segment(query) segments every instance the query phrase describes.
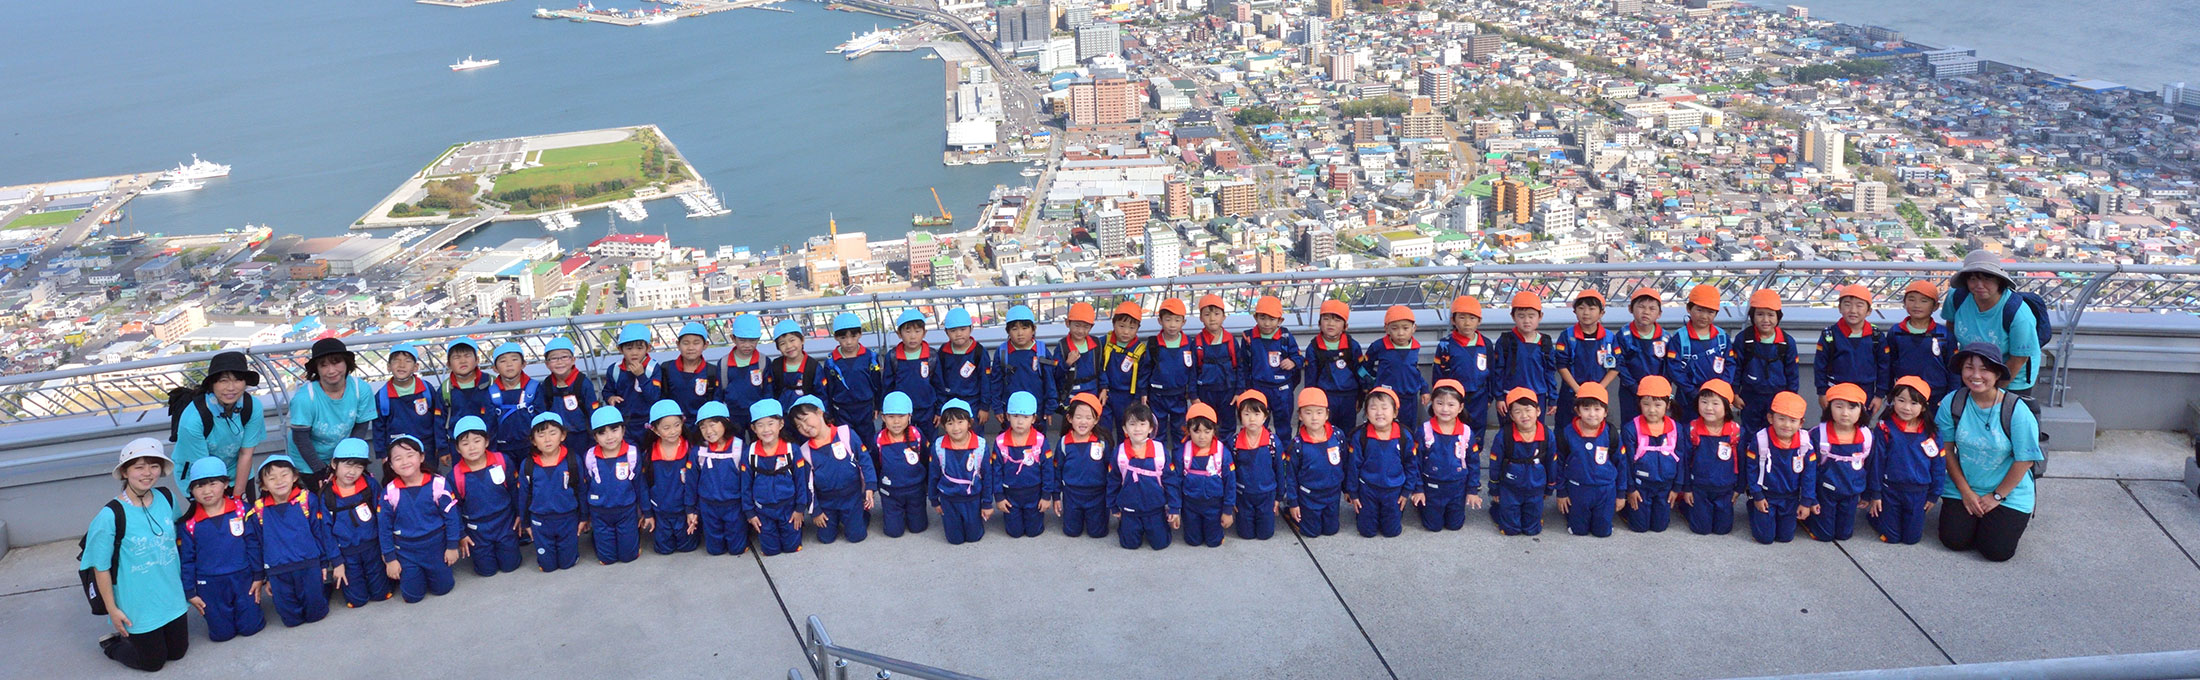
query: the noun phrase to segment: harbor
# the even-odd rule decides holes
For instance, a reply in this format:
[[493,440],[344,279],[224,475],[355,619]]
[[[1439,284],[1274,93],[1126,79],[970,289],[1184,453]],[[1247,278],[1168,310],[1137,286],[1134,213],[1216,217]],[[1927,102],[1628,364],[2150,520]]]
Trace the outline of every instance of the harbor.
[[418,4],[434,5],[458,8],[472,7],[500,3],[508,0],[414,0]]
[[579,23],[598,23],[622,26],[636,26],[669,24],[680,19],[740,9],[775,9],[768,6],[784,0],[647,0],[658,7],[623,11],[617,8],[606,7],[600,8],[589,2],[584,2],[572,8],[555,10],[540,7],[534,12],[535,17],[545,19],[563,19]]

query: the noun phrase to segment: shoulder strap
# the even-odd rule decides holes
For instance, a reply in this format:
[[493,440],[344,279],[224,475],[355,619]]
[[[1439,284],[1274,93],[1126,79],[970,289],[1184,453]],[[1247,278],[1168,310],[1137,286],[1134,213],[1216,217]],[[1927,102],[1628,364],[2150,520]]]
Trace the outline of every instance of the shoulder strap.
[[124,508],[119,498],[109,500],[107,506],[111,513],[114,525],[114,532],[113,547],[110,557],[110,564],[108,570],[112,578],[119,578],[119,564],[120,552],[123,542],[123,535],[126,529],[126,524]]
[[2012,392],[2004,391],[2002,397],[1999,410],[1999,417],[2003,434],[2006,436],[2013,432],[2013,418],[2014,412],[2021,402],[2021,397]]
[[378,415],[386,417],[390,414],[390,410],[388,388],[375,389],[375,397]]

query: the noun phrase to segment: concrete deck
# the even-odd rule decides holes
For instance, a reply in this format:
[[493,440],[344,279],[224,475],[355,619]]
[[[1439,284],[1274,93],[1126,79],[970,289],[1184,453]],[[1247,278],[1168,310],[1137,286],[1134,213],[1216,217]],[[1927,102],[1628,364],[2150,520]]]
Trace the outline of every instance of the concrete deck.
[[[1540,538],[1502,538],[1475,512],[1465,531],[1428,535],[1413,522],[1398,539],[1363,539],[1350,532],[1316,540],[1229,541],[1220,549],[1123,550],[1109,539],[1007,539],[996,519],[986,540],[948,547],[936,526],[924,535],[821,546],[774,558],[646,555],[636,564],[543,574],[527,570],[482,580],[463,573],[454,594],[410,606],[396,601],[334,612],[322,622],[213,645],[195,620],[192,653],[167,674],[203,678],[292,669],[300,658],[338,674],[493,673],[522,658],[561,677],[598,677],[648,667],[647,675],[778,677],[803,663],[794,628],[805,615],[818,614],[841,645],[989,677],[1221,677],[1421,678],[1459,675],[1709,677],[1865,669],[2200,648],[2200,500],[2169,475],[2191,454],[2171,435],[2104,438],[2106,456],[2055,468],[2074,476],[2043,480],[2038,513],[2015,560],[1995,565],[1936,545],[1890,546],[1872,540],[1757,546],[1746,535],[1694,536],[1685,530],[1597,539],[1567,536],[1554,510]],[[74,588],[73,541],[13,550],[0,565],[0,655],[10,660],[7,677],[97,677],[123,674],[92,645],[106,621],[85,614]],[[442,650],[491,639],[491,655],[450,654]],[[415,640],[417,653],[388,653],[381,640]]]

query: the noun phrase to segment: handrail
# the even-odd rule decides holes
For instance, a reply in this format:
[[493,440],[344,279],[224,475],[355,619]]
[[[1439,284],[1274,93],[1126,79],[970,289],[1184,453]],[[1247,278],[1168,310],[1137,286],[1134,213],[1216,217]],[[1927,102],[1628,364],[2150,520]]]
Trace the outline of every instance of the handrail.
[[[978,677],[841,646],[834,644],[818,616],[810,614],[806,621],[803,641],[804,649],[816,678],[820,680],[847,680],[850,662],[879,669],[878,678],[884,679],[895,673],[923,680],[983,680]],[[789,679],[800,680],[800,673],[790,668]]]
[[2163,652],[2042,659],[1780,676],[1768,676],[1760,680],[1876,680],[1900,678],[1907,680],[1998,680],[2016,678],[2031,680],[2165,680],[2200,677],[2200,649]]

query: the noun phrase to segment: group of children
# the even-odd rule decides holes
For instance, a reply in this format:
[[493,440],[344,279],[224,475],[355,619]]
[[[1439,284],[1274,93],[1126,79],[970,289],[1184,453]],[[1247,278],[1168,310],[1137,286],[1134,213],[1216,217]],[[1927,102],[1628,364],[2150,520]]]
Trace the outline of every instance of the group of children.
[[831,324],[836,346],[822,358],[804,352],[805,331],[789,319],[772,328],[777,357],[760,353],[763,325],[753,314],[732,319],[730,352],[708,359],[709,328],[689,322],[676,337],[677,356],[657,362],[650,329],[628,325],[616,337],[620,360],[596,377],[577,369],[574,343],[560,337],[544,346],[545,378],[529,375],[522,346],[504,342],[485,358],[471,338],[449,342],[441,385],[419,375],[420,349],[395,347],[369,438],[338,442],[328,474],[306,478],[286,454],[259,460],[249,502],[240,501],[219,458],[194,461],[184,479],[197,508],[182,521],[186,583],[218,639],[259,629],[257,597],[271,596],[286,626],[320,619],[334,589],[354,608],[399,593],[411,602],[452,588],[451,566],[463,556],[482,577],[518,569],[524,544],[544,572],[574,566],[583,533],[601,564],[636,560],[644,534],[656,553],[775,554],[800,550],[807,522],[819,543],[865,540],[875,511],[887,536],[926,531],[936,515],[950,544],[980,540],[995,513],[1011,538],[1042,534],[1050,511],[1068,536],[1107,537],[1113,519],[1120,546],[1166,548],[1178,530],[1193,545],[1272,538],[1280,515],[1309,537],[1336,534],[1347,505],[1362,536],[1399,536],[1409,505],[1427,531],[1461,530],[1468,510],[1485,506],[1504,535],[1537,535],[1550,496],[1576,535],[1609,536],[1617,519],[1636,532],[1664,531],[1676,511],[1694,533],[1729,533],[1741,498],[1758,542],[1790,541],[1799,523],[1817,540],[1849,539],[1859,508],[1886,542],[1916,543],[1946,471],[1929,412],[1955,383],[1945,366],[1954,342],[1931,317],[1940,296],[1922,281],[1902,291],[1906,320],[1889,330],[1868,323],[1873,293],[1857,285],[1840,289],[1840,320],[1819,337],[1814,375],[1825,418],[1807,430],[1795,340],[1782,331],[1779,295],[1761,290],[1748,299],[1749,326],[1730,335],[1712,326],[1722,300],[1709,285],[1688,292],[1686,325],[1665,330],[1660,292],[1642,288],[1627,299],[1632,321],[1616,332],[1603,326],[1605,296],[1591,288],[1569,301],[1578,323],[1554,335],[1541,332],[1542,299],[1530,291],[1511,298],[1512,328],[1493,342],[1482,334],[1480,301],[1460,296],[1426,374],[1413,310],[1389,308],[1383,336],[1364,346],[1345,331],[1352,311],[1337,300],[1321,305],[1317,334],[1302,345],[1284,328],[1280,299],[1259,298],[1250,331],[1226,331],[1227,304],[1212,294],[1198,300],[1199,333],[1188,333],[1182,300],[1160,303],[1157,334],[1141,336],[1144,310],[1129,301],[1112,308],[1110,333],[1094,338],[1095,309],[1073,305],[1061,340],[1041,343],[1032,311],[1019,305],[1005,315],[1006,341],[990,349],[972,338],[973,318],[960,307],[945,314],[946,343],[929,345],[926,316],[912,308],[895,321],[898,342],[880,352],[864,346],[861,320],[843,313]]

